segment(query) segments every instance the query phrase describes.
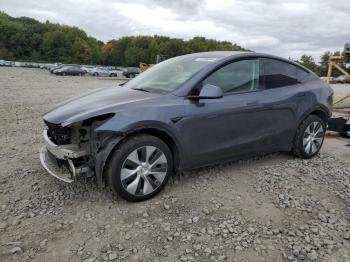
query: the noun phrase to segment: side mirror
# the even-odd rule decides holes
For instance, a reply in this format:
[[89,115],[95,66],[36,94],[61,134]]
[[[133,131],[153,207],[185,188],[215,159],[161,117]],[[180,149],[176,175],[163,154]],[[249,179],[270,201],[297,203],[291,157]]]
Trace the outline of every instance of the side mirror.
[[223,92],[221,88],[217,86],[209,84],[207,84],[203,86],[198,96],[189,96],[189,98],[196,99],[213,99],[222,98],[223,96]]

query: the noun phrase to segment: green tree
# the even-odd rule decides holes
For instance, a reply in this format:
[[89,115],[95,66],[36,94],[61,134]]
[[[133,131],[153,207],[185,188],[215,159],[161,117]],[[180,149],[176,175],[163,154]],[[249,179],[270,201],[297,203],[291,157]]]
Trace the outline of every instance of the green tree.
[[328,71],[329,57],[331,56],[331,52],[329,51],[325,52],[325,53],[321,55],[320,60],[320,75],[322,76],[326,76]]
[[195,37],[187,41],[181,39],[164,36],[130,36],[112,40],[105,44],[88,35],[80,28],[46,22],[42,23],[34,19],[25,17],[15,18],[8,15],[0,11],[0,59],[5,59],[31,61],[72,63],[117,65],[122,66],[138,66],[140,62],[149,63],[155,63],[156,55],[161,54],[172,57],[195,52],[222,50],[226,50],[237,51],[245,49],[233,43],[225,41],[219,41],[202,37]]
[[299,60],[298,62],[315,73],[318,74],[320,73],[320,66],[316,64],[313,57],[310,55],[303,54]]
[[77,38],[77,40],[75,40],[72,46],[72,51],[74,62],[79,63],[87,64],[91,64],[92,62],[92,50],[90,46],[89,46],[87,42],[80,38]]

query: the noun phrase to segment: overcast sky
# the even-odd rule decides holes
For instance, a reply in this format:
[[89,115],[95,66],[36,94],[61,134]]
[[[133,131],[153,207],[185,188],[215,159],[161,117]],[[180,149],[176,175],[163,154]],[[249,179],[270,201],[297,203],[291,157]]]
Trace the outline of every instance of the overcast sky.
[[0,0],[0,9],[13,16],[29,16],[41,21],[48,21],[69,25],[77,26],[83,29],[90,35],[104,41],[130,35],[151,35],[155,34],[187,39],[197,36],[201,36],[234,42],[244,47],[260,52],[272,53],[286,57],[298,58],[303,53],[312,54],[317,61],[322,53],[328,50],[333,51],[342,50],[345,42],[350,42],[349,20],[350,0],[134,0],[130,1],[106,0]]

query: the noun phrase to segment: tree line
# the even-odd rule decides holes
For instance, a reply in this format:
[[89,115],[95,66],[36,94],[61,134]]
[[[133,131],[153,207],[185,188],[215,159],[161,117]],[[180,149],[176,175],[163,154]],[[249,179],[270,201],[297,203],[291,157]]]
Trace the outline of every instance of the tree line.
[[229,50],[234,51],[247,50],[235,44],[227,41],[219,41],[202,37],[195,37],[187,41],[180,39],[161,36],[130,36],[117,39],[105,43],[87,35],[84,31],[76,27],[50,23],[49,21],[42,23],[34,19],[25,17],[14,18],[1,11],[0,16],[0,59],[29,61],[38,62],[54,62],[69,63],[110,65],[127,66],[138,66],[140,62],[149,63],[155,63],[155,58],[157,54],[164,54],[172,57],[189,53],[206,51],[219,50],[224,51]]
[[[186,41],[182,39],[166,37],[167,36],[129,36],[115,39],[105,43],[87,35],[84,31],[76,27],[69,26],[51,23],[48,21],[42,23],[34,19],[26,17],[15,18],[10,16],[3,12],[0,12],[0,59],[39,62],[51,62],[106,65],[125,66],[138,66],[140,62],[149,63],[155,63],[156,54],[163,54],[172,57],[190,53],[208,51],[242,51],[247,50],[236,44],[226,41],[219,41],[202,37],[195,37]],[[327,74],[328,59],[330,55],[339,55],[340,52],[333,53],[327,52],[320,57],[320,63],[316,63],[313,57],[306,54],[296,61],[323,77]],[[339,74],[335,71],[333,75]]]

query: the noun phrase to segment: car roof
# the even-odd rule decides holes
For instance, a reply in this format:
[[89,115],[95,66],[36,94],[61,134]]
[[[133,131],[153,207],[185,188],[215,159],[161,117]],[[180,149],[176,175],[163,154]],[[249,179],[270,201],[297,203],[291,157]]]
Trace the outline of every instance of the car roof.
[[287,62],[298,66],[304,68],[303,66],[291,60],[287,59],[274,55],[263,53],[259,53],[251,51],[210,51],[208,52],[203,52],[193,53],[184,55],[182,56],[197,57],[201,57],[205,56],[207,58],[215,57],[219,60],[226,60],[227,58],[231,59],[238,58],[243,57],[241,58],[248,57],[263,57],[268,58],[275,59]]
[[183,56],[187,56],[200,57],[202,56],[211,57],[225,58],[226,57],[232,56],[249,53],[254,53],[251,51],[211,51],[207,52],[202,52],[187,54]]

